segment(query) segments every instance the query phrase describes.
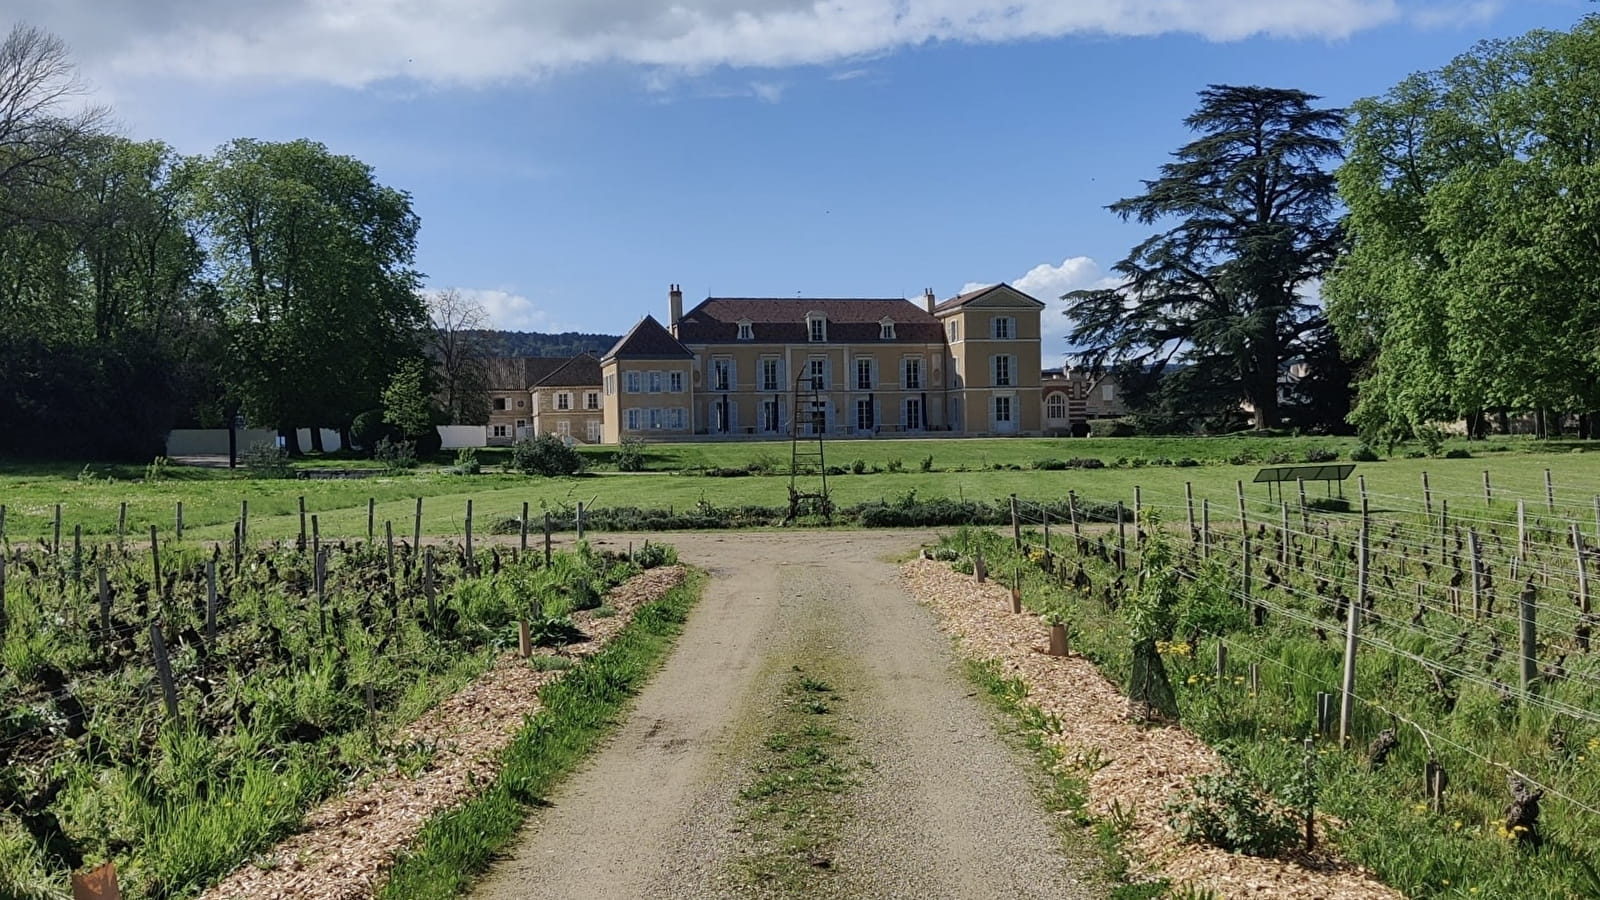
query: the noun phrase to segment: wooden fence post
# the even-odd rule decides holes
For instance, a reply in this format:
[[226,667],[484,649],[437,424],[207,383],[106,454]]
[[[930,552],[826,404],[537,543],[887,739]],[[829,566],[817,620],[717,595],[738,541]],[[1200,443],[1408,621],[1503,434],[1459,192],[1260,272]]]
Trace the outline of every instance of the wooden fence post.
[[1552,472],[1550,468],[1544,468],[1544,482],[1547,507],[1547,511],[1553,514],[1555,511],[1555,496]]
[[52,553],[59,555],[61,549],[62,517],[62,504],[56,503],[54,506],[54,521],[53,530]]
[[1483,606],[1482,602],[1483,587],[1482,583],[1483,567],[1480,557],[1480,545],[1479,536],[1476,528],[1469,528],[1469,558],[1471,569],[1471,590],[1473,613],[1475,619],[1481,617]]
[[1536,655],[1536,589],[1531,576],[1519,596],[1519,679],[1522,692],[1526,696],[1536,684],[1538,674]]
[[299,529],[297,543],[297,551],[304,553],[308,545],[307,516],[305,498],[302,494],[298,499]]
[[326,595],[326,551],[318,546],[314,551],[313,560],[313,571],[319,629],[319,633],[323,638],[327,638]]
[[1358,483],[1360,498],[1360,504],[1361,526],[1363,533],[1370,527],[1370,508],[1369,497],[1364,475],[1358,475]]
[[183,500],[176,501],[176,539],[181,541],[183,537],[184,527]]
[[216,573],[216,563],[215,558],[209,558],[206,563],[207,594],[206,599],[205,622],[205,629],[208,643],[215,644],[217,638],[216,627],[217,600]]
[[153,588],[154,596],[158,598],[163,596],[161,581],[161,569],[156,525],[152,524],[149,529],[153,579]]
[[1011,522],[1013,533],[1014,549],[1020,550],[1022,545],[1020,530],[1020,524],[1018,510],[1018,501],[1016,493],[1012,493],[1009,497],[1009,507]]
[[579,501],[576,506],[575,525],[575,539],[581,542],[584,538],[584,516],[585,506],[583,502]]
[[242,549],[248,547],[248,521],[249,517],[247,500],[241,500],[240,509],[239,530],[240,544]]
[[1529,544],[1526,519],[1526,505],[1525,500],[1519,498],[1517,502],[1517,555],[1519,560],[1524,563],[1528,560]]
[[1432,498],[1428,472],[1424,471],[1421,474],[1421,478],[1425,509],[1425,515],[1431,524],[1433,513]]
[[552,528],[551,517],[549,513],[545,512],[543,516],[544,562],[547,567],[552,563]]
[[473,543],[473,501],[469,498],[466,502],[465,525],[465,550],[467,561],[467,571],[475,576],[477,567]]
[[1340,746],[1347,748],[1353,735],[1354,694],[1356,682],[1356,655],[1358,648],[1358,634],[1361,610],[1367,593],[1369,537],[1367,527],[1364,523],[1358,535],[1358,574],[1356,595],[1348,602],[1345,652],[1343,664],[1340,707]]
[[1199,536],[1196,526],[1195,508],[1192,481],[1185,481],[1186,521],[1192,544],[1198,544]]
[[1483,470],[1482,475],[1482,479],[1483,493],[1486,507],[1492,507],[1492,491],[1490,474],[1489,470]]
[[422,544],[423,497],[418,497],[415,502],[414,521],[412,555],[412,560],[415,561],[415,556]]
[[1077,510],[1075,491],[1069,489],[1069,515],[1071,527],[1076,540],[1081,534],[1080,522]]
[[1581,613],[1586,614],[1590,612],[1590,599],[1583,536],[1575,521],[1571,526],[1571,537],[1574,549],[1576,565],[1578,604]]
[[1123,501],[1119,500],[1116,507],[1116,511],[1118,530],[1118,544],[1117,561],[1119,570],[1126,570],[1127,563],[1126,556],[1126,536],[1125,507]]
[[367,540],[369,545],[375,541],[375,498],[369,497],[367,508]]
[[1202,558],[1209,560],[1211,553],[1210,514],[1210,501],[1208,497],[1202,499],[1201,540],[1201,546]]
[[1142,552],[1143,546],[1143,531],[1141,527],[1142,517],[1142,491],[1141,486],[1136,484],[1134,488],[1134,513],[1135,535],[1135,547]]
[[526,554],[528,542],[528,521],[529,503],[525,500],[522,504],[520,521],[519,526],[519,552]]
[[153,622],[149,626],[153,657],[163,692],[168,720],[177,720],[179,713],[178,701],[165,642],[159,622]]
[[127,513],[127,505],[126,501],[119,502],[119,510],[117,528],[117,542],[119,550],[123,547],[125,541]]

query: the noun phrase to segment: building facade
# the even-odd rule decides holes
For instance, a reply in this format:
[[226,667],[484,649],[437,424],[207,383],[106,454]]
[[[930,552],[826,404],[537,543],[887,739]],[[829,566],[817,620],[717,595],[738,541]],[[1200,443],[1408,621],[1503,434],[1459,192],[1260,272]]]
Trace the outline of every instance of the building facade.
[[1043,428],[1045,436],[1064,436],[1083,437],[1089,434],[1088,420],[1125,416],[1128,410],[1117,381],[1108,373],[1095,374],[1086,369],[1065,364],[1058,370],[1046,370],[1041,377],[1041,392],[1043,400]]
[[598,443],[603,439],[600,362],[590,354],[584,353],[574,357],[493,358],[489,363],[490,405],[487,440],[489,446],[507,446],[519,439],[545,434],[554,434],[575,443]]

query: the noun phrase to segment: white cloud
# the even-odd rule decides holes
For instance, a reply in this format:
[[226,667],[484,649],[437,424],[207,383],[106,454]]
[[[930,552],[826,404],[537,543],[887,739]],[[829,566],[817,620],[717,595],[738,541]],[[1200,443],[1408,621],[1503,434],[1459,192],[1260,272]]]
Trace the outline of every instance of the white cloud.
[[[1072,323],[1062,314],[1065,307],[1059,298],[1064,294],[1078,290],[1112,288],[1122,282],[1107,272],[1094,259],[1085,256],[1067,257],[1058,265],[1043,263],[1035,266],[1020,277],[1008,282],[1014,287],[1045,303],[1047,307],[1042,316],[1042,336],[1045,359],[1048,365],[1052,354],[1064,353],[1068,347],[1066,337]],[[962,293],[988,286],[992,283],[969,283],[962,288]]]
[[619,63],[692,71],[720,66],[764,68],[849,62],[927,43],[995,43],[1076,35],[1143,36],[1183,33],[1221,42],[1255,36],[1336,39],[1388,22],[1486,13],[1486,0],[1104,0],[1098,3],[1057,0],[537,0],[283,0],[271,4],[242,0],[156,0],[109,4],[99,0],[16,0],[8,13],[60,33],[102,82],[126,75],[179,76],[212,83],[230,80],[300,81],[360,87],[397,80],[439,85],[484,85],[537,78],[588,64]]
[[491,328],[500,330],[521,331],[559,332],[574,330],[566,324],[554,318],[551,312],[524,295],[507,290],[455,287],[455,291],[468,300],[477,302],[485,311]]

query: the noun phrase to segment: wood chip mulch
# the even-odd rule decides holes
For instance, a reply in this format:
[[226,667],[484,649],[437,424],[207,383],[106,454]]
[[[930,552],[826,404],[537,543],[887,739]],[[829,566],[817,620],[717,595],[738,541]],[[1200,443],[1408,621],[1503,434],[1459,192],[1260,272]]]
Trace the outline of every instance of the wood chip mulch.
[[[392,769],[310,811],[299,832],[238,869],[202,896],[202,900],[243,897],[276,900],[352,900],[372,897],[396,859],[435,814],[460,804],[485,789],[496,776],[501,755],[525,721],[539,709],[538,690],[563,676],[562,670],[537,670],[510,652],[466,688],[447,699],[393,736],[394,743],[414,742],[435,747],[431,761],[415,777]],[[572,617],[590,640],[561,649],[561,656],[582,657],[595,654],[631,621],[635,611],[683,582],[687,571],[679,565],[645,571],[607,593],[606,602],[617,614],[597,619],[588,611]]]
[[1011,614],[1010,588],[993,582],[980,584],[942,563],[922,558],[902,566],[901,579],[910,593],[935,611],[942,629],[958,639],[961,653],[970,658],[998,661],[1007,675],[1025,680],[1029,702],[1060,719],[1063,733],[1051,736],[1069,767],[1076,759],[1105,763],[1095,772],[1077,771],[1088,779],[1090,811],[1099,816],[1109,815],[1116,803],[1122,811],[1133,810],[1133,823],[1122,843],[1136,873],[1212,890],[1225,898],[1256,897],[1344,900],[1402,897],[1361,868],[1321,853],[1285,859],[1262,859],[1184,843],[1166,824],[1165,804],[1181,795],[1190,776],[1213,771],[1220,765],[1215,752],[1182,727],[1139,725],[1129,719],[1127,698],[1089,661],[1077,656],[1047,656],[1048,626],[1033,614]]

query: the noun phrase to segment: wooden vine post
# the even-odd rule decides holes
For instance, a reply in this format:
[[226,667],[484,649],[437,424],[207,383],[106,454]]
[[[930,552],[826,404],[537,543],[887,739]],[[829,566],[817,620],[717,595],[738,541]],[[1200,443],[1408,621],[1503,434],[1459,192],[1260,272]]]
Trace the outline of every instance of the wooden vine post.
[[1118,541],[1117,564],[1119,570],[1125,571],[1127,566],[1126,549],[1126,519],[1124,502],[1118,500],[1116,508],[1118,531]]
[[1077,511],[1076,495],[1074,491],[1069,490],[1069,518],[1075,541],[1081,537],[1081,531],[1079,517]]
[[1555,513],[1555,496],[1552,472],[1550,468],[1544,468],[1544,482],[1546,498],[1547,512],[1551,513]]
[[1530,576],[1519,596],[1519,680],[1521,689],[1525,697],[1536,686],[1538,674],[1536,655],[1536,588]]
[[1425,514],[1431,523],[1433,514],[1433,504],[1428,472],[1424,471],[1421,474],[1421,479],[1425,510]]
[[205,618],[205,630],[208,643],[215,644],[217,637],[216,625],[218,594],[216,584],[216,560],[212,558],[207,560],[206,567],[206,574],[207,588]]
[[59,555],[61,549],[62,533],[62,504],[56,503],[54,506],[54,516],[52,550],[53,553]]
[[1469,561],[1471,568],[1471,580],[1472,612],[1475,619],[1481,617],[1483,609],[1483,566],[1481,560],[1480,540],[1476,528],[1470,528],[1469,533]]
[[305,498],[302,494],[298,499],[298,509],[299,529],[297,541],[297,551],[304,554],[308,544],[307,515]]
[[1577,604],[1581,614],[1588,614],[1591,608],[1588,577],[1584,546],[1584,537],[1575,521],[1571,526],[1570,532],[1575,555],[1577,583]]
[[1022,545],[1020,530],[1020,524],[1018,510],[1018,501],[1016,493],[1012,493],[1009,497],[1009,510],[1013,535],[1014,549],[1020,550]]
[[183,537],[184,527],[183,501],[179,500],[176,504],[176,539],[181,541]]
[[178,699],[163,634],[159,622],[153,622],[149,625],[153,659],[161,686],[169,721],[175,721],[179,715]]
[[477,567],[473,539],[473,501],[469,497],[466,501],[465,524],[465,540],[466,568],[468,573],[476,575]]
[[1358,537],[1358,571],[1356,595],[1348,602],[1345,650],[1341,685],[1339,739],[1341,748],[1347,748],[1353,736],[1353,717],[1356,681],[1356,658],[1361,610],[1367,593],[1369,536],[1364,519]]
[[1309,511],[1305,486],[1305,482],[1303,478],[1296,478],[1297,484],[1300,514],[1302,521],[1302,533],[1309,534],[1310,530]]
[[161,578],[161,568],[157,532],[157,528],[153,523],[149,530],[150,548],[152,564],[152,573],[153,577],[152,586],[154,594],[158,598],[163,596]]
[[314,549],[313,562],[313,572],[318,616],[319,634],[326,639],[327,633],[326,600],[326,578],[327,560],[326,553],[323,548],[318,547]]
[[375,498],[369,497],[367,508],[367,540],[370,545],[375,539]]
[[1492,507],[1493,497],[1492,492],[1491,479],[1489,470],[1483,470],[1482,475],[1482,479],[1483,493],[1486,507]]
[[1210,498],[1202,498],[1201,547],[1202,558],[1209,560],[1211,552],[1210,513]]
[[550,514],[546,511],[543,515],[543,534],[544,556],[544,564],[548,567],[552,561],[552,527]]
[[523,501],[521,509],[521,514],[519,524],[519,552],[525,554],[528,548],[528,524],[529,502]]
[[1196,527],[1195,507],[1192,482],[1186,480],[1185,485],[1186,515],[1186,523],[1192,543],[1199,543],[1199,537]]
[[1529,554],[1529,542],[1526,517],[1526,501],[1519,498],[1517,502],[1517,557],[1520,563],[1527,563]]
[[[412,554],[417,553],[422,544],[423,497],[417,497],[415,503]],[[414,554],[411,559],[415,560]]]
[[1144,541],[1142,523],[1143,518],[1142,511],[1142,490],[1140,485],[1134,485],[1134,508],[1135,542],[1136,549],[1142,552]]

